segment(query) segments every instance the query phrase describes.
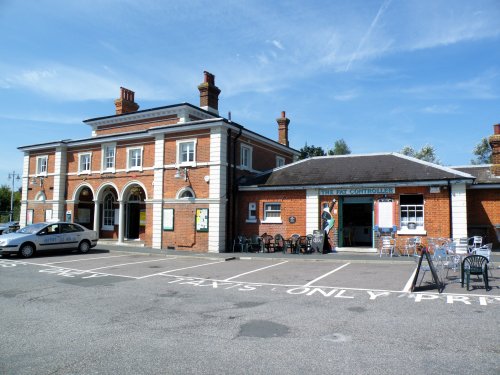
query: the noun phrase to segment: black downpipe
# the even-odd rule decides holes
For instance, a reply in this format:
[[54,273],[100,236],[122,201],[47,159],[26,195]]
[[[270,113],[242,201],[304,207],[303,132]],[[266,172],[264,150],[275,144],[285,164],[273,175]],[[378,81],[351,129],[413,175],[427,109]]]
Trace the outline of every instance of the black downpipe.
[[226,226],[225,243],[226,243],[225,247],[225,251],[227,252],[231,251],[231,232],[232,230],[231,225],[231,221],[227,219],[230,217],[231,192],[230,190],[231,164],[229,160],[229,155],[231,155],[231,133],[232,135],[231,129],[227,129],[227,144],[226,149],[227,161],[227,165],[226,170],[227,168],[226,177],[227,175],[226,184],[226,199],[227,203],[226,208],[226,223],[225,228]]
[[237,225],[236,211],[237,186],[236,181],[237,183],[236,172],[236,154],[237,150],[236,143],[242,133],[242,128],[240,128],[238,133],[233,141],[232,148],[233,146],[232,153],[233,153],[232,158],[232,173],[231,202],[231,229],[230,238],[234,238],[236,233]]
[[450,180],[447,180],[448,185],[449,197],[449,212],[450,230],[450,238],[453,239],[453,221],[452,202],[452,192]]

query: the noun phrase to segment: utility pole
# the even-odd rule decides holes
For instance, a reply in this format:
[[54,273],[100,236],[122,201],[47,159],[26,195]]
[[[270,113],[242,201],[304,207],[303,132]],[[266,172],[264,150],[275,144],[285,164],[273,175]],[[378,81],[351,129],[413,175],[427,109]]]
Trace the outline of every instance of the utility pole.
[[20,175],[14,171],[11,173],[9,173],[8,178],[9,180],[12,179],[11,198],[10,204],[10,208],[9,221],[13,221],[13,206],[14,190],[15,180],[19,181],[20,179]]

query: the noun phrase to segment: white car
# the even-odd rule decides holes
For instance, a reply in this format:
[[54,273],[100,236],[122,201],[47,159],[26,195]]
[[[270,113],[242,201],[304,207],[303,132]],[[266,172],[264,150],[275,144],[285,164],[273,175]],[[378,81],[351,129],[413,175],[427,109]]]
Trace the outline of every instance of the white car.
[[66,249],[77,249],[81,253],[87,253],[91,248],[96,246],[98,239],[97,233],[78,224],[65,222],[46,222],[42,223],[38,223],[27,226],[13,233],[10,233],[0,236],[0,254],[3,256],[13,254],[18,254],[22,257],[26,258],[31,257],[36,251]]

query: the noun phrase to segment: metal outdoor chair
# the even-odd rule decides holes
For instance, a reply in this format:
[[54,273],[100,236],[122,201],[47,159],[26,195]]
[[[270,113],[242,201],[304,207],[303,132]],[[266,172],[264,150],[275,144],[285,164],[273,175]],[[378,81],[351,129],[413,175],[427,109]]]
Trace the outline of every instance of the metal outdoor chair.
[[396,249],[396,240],[390,236],[382,236],[380,239],[380,258],[383,255],[393,256]]
[[294,234],[289,238],[288,242],[290,249],[290,253],[297,254],[301,253],[300,252],[300,247],[299,243],[300,235],[296,234]]
[[461,273],[461,287],[465,286],[464,285],[464,275],[466,276],[466,280],[467,290],[469,290],[470,280],[470,276],[473,275],[482,276],[485,285],[486,291],[490,290],[489,286],[488,273],[488,260],[486,257],[479,255],[471,255],[464,258],[462,262]]
[[238,251],[243,252],[247,252],[248,250],[248,242],[247,238],[243,235],[240,235],[236,237],[233,242],[233,252]]
[[419,237],[410,237],[412,238],[408,238],[405,244],[404,253],[404,255],[409,256],[411,251],[411,255],[415,255],[417,252],[417,246],[421,244],[421,238]]
[[248,243],[248,251],[251,251],[260,252],[262,249],[263,251],[262,240],[258,235],[254,234],[252,235],[251,235],[249,240]]
[[262,245],[263,251],[271,252],[271,250],[272,248],[274,253],[274,249],[273,236],[269,235],[266,233],[265,233],[261,236],[262,240]]
[[274,237],[274,251],[281,251],[286,254],[286,250],[287,246],[285,238],[280,234],[276,234]]
[[481,236],[473,236],[468,239],[468,243],[469,253],[471,253],[476,249],[482,246],[482,242],[483,240]]

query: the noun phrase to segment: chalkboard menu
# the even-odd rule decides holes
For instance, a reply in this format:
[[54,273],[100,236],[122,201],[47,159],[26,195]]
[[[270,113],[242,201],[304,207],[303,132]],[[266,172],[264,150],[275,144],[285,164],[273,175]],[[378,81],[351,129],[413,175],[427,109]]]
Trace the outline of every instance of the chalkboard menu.
[[[431,257],[426,247],[421,248],[421,254],[411,288],[411,292],[422,290],[432,289],[437,287],[439,294],[444,290],[444,284],[440,281],[435,268]],[[424,257],[428,263],[429,270],[431,271],[432,277],[434,283],[423,287],[417,287],[416,285],[419,274],[422,267],[422,262]]]
[[323,251],[324,241],[325,237],[324,232],[323,230],[314,230],[313,233],[311,248],[312,252],[318,252],[322,253]]

